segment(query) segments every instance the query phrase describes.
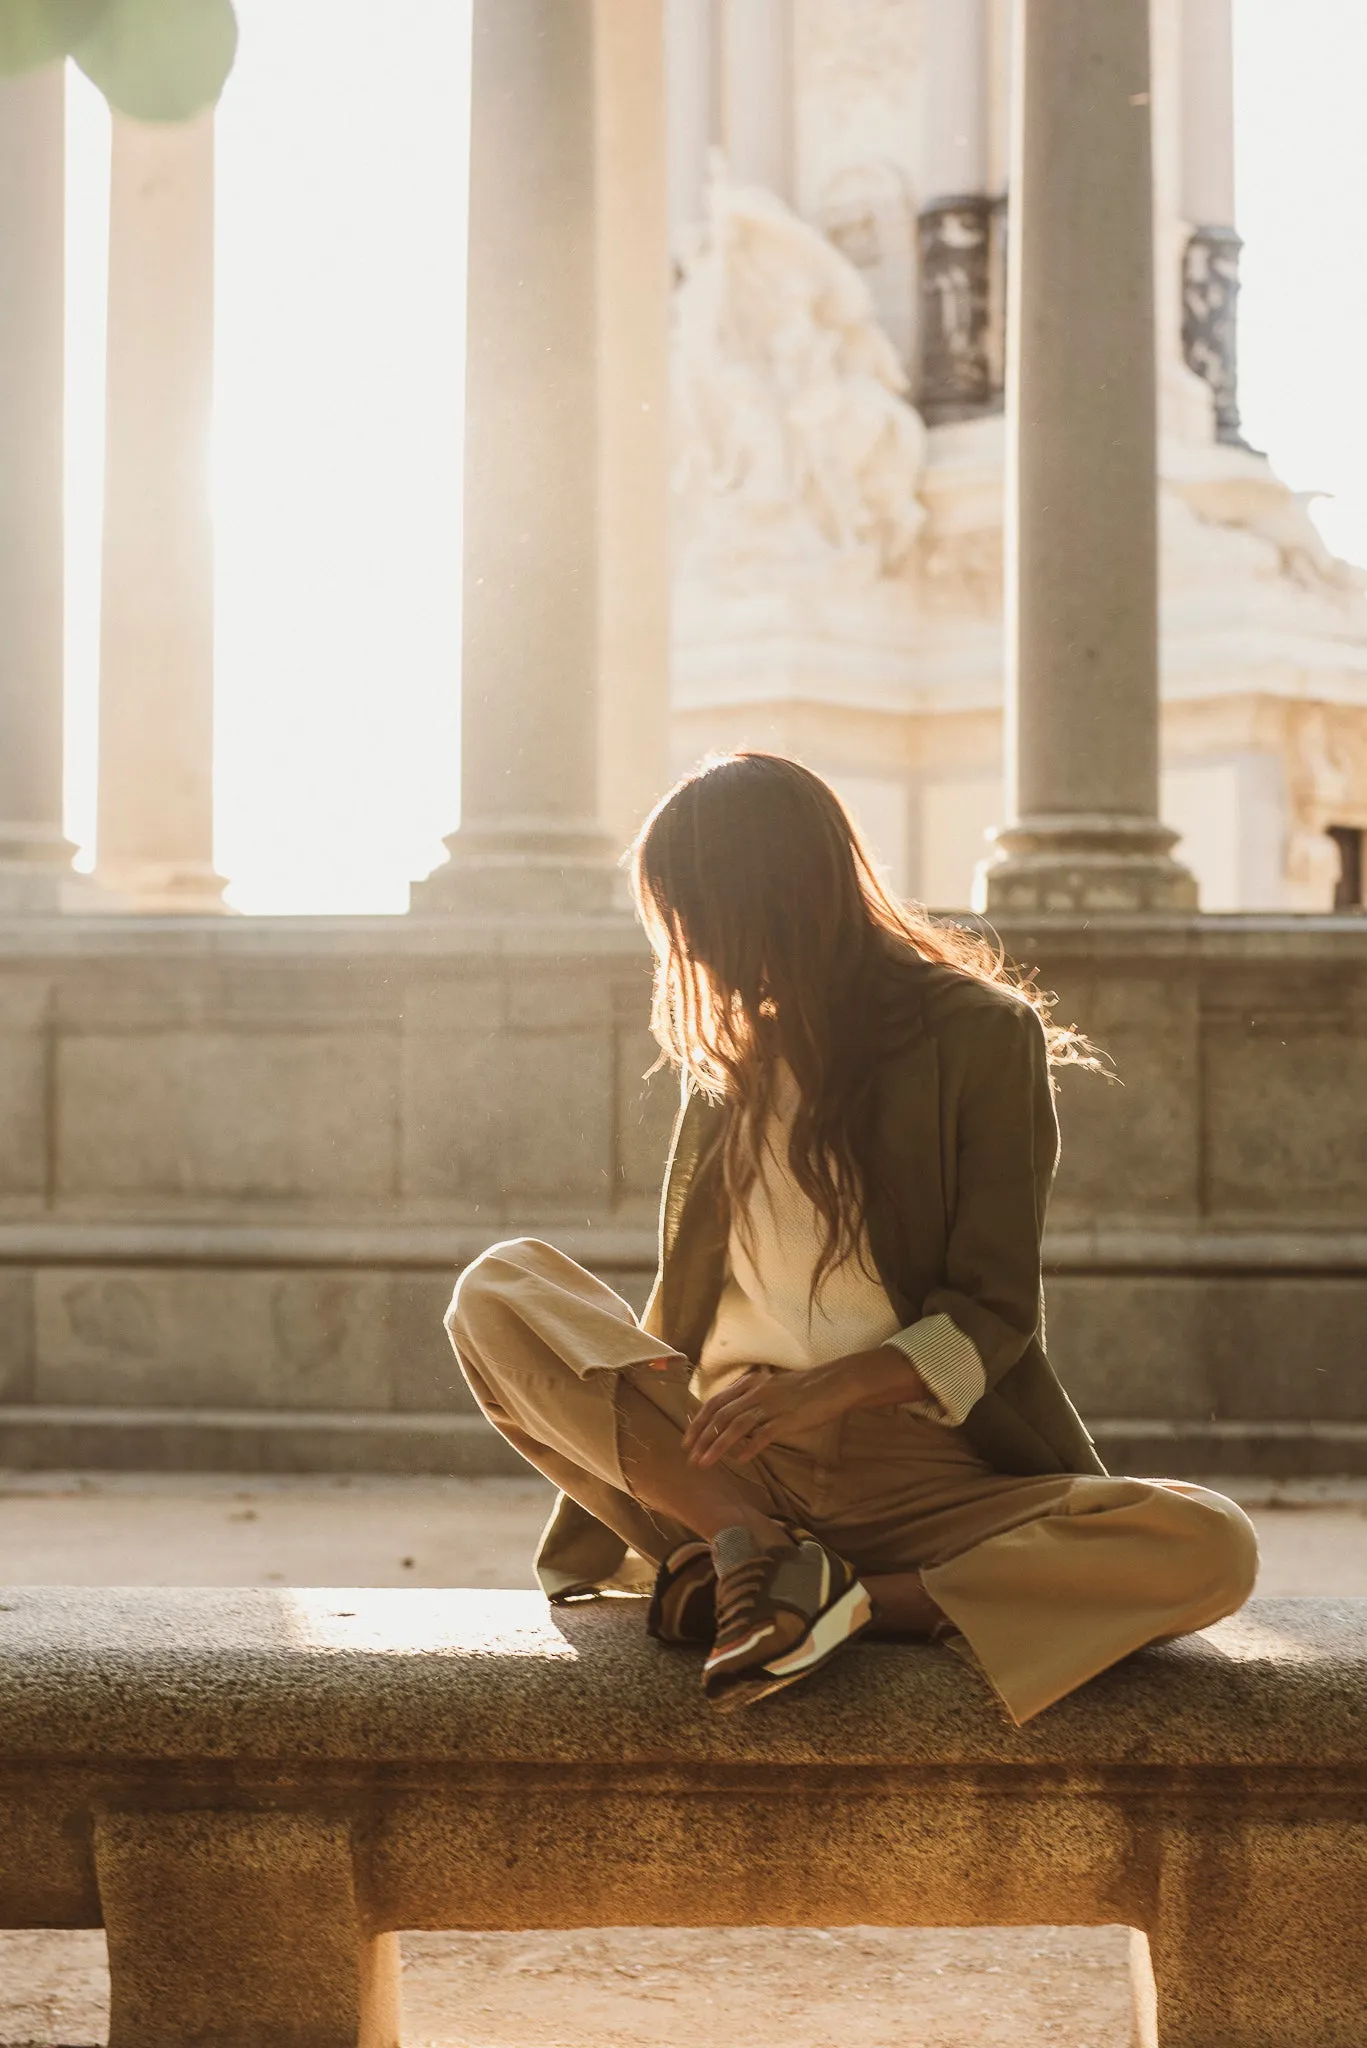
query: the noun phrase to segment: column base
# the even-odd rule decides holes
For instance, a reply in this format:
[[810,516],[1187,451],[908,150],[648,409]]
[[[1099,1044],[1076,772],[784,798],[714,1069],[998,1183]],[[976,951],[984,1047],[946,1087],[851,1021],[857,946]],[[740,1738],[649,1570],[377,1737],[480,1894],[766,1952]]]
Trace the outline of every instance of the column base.
[[56,915],[89,908],[94,886],[89,876],[76,874],[71,865],[76,849],[55,826],[9,823],[0,826],[0,916]]
[[167,915],[231,915],[222,898],[228,882],[207,862],[164,862],[114,859],[97,863],[97,879],[122,910],[134,914]]
[[992,915],[1031,915],[1047,913],[1185,913],[1199,909],[1197,879],[1170,854],[1179,835],[1155,820],[1105,814],[1063,814],[1032,817],[996,832],[996,852],[978,869],[974,890],[975,907]]
[[609,839],[588,827],[542,828],[499,831],[461,830],[447,837],[448,859],[424,879],[410,884],[410,913],[426,915],[481,916],[518,916],[609,915],[626,907],[625,886]]

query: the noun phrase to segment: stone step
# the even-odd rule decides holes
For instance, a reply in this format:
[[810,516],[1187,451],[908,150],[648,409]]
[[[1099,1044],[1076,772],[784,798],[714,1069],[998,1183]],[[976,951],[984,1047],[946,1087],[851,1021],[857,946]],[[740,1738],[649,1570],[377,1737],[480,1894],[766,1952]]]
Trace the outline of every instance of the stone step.
[[[305,1473],[383,1473],[468,1477],[522,1473],[523,1461],[477,1413],[302,1411],[0,1404],[0,1469]],[[1367,1477],[1367,1422],[1235,1419],[1205,1421],[1088,1417],[1101,1457],[1111,1471],[1183,1478],[1347,1479]]]
[[224,1472],[425,1474],[463,1477],[524,1473],[526,1464],[478,1414],[362,1412],[0,1405],[0,1469]]

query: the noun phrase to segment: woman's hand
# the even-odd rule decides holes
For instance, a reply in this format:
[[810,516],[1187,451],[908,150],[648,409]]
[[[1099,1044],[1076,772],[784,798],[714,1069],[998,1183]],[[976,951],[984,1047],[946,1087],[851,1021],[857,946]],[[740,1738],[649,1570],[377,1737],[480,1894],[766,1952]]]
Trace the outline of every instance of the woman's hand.
[[753,1366],[702,1405],[684,1433],[684,1450],[691,1463],[705,1468],[726,1459],[738,1464],[747,1463],[777,1438],[812,1431],[835,1420],[852,1408],[895,1404],[919,1398],[926,1390],[914,1366],[898,1351],[881,1348],[801,1371]]

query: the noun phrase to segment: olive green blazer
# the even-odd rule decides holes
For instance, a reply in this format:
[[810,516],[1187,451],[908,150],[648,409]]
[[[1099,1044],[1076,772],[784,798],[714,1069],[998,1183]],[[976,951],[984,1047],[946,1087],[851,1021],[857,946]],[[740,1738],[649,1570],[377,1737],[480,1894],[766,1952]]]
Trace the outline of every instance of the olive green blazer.
[[[874,1263],[901,1325],[944,1313],[976,1347],[987,1386],[962,1426],[975,1450],[994,1471],[1014,1475],[1105,1472],[1091,1439],[1051,1367],[1045,1351],[1040,1242],[1060,1145],[1043,1029],[1035,1012],[1005,991],[934,963],[904,958],[894,975],[875,1100],[885,1200],[870,1199],[866,1221]],[[695,1361],[713,1320],[724,1279],[729,1228],[718,1147],[723,1110],[687,1094],[675,1125],[661,1205],[659,1273],[644,1322],[653,1332]],[[538,1563],[548,1590],[565,1589],[602,1537],[619,1560],[623,1545],[567,1501],[547,1529]]]

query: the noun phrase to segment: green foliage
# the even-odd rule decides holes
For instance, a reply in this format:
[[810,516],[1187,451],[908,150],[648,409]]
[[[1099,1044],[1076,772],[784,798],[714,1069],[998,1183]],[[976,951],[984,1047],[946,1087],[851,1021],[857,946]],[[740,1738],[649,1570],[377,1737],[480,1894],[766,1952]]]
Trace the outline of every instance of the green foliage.
[[64,55],[95,26],[106,4],[106,0],[0,0],[0,74],[13,74],[36,68]]
[[147,121],[179,121],[215,103],[231,70],[237,47],[237,24],[231,0],[107,0],[93,29],[71,50],[76,62],[120,112]]
[[102,91],[115,111],[145,121],[184,120],[215,103],[231,70],[237,46],[237,23],[231,0],[0,0],[0,73],[23,71],[68,54]]

